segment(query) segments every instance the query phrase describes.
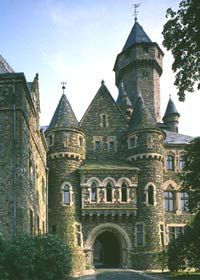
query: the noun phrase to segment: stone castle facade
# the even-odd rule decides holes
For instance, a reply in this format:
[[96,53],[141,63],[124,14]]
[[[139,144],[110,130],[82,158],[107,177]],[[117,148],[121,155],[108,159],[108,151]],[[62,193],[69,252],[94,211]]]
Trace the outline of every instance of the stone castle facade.
[[179,113],[170,97],[165,114],[161,123],[160,108],[160,77],[162,73],[162,63],[163,53],[159,46],[148,37],[140,24],[136,21],[121,52],[117,57],[114,67],[116,85],[119,90],[118,99],[114,101],[103,80],[99,89],[80,122],[78,122],[65,93],[61,98],[49,126],[44,130],[39,129],[39,116],[40,110],[38,76],[37,74],[32,83],[27,83],[23,73],[15,73],[2,57],[0,57],[0,144],[1,149],[0,172],[0,232],[7,235],[15,236],[20,233],[38,234],[48,232],[58,234],[73,250],[73,263],[76,270],[80,269],[80,263],[89,265],[124,267],[143,269],[155,267],[156,254],[172,239],[181,234],[190,216],[187,207],[188,195],[182,190],[177,174],[184,166],[184,148],[193,138],[178,133]]

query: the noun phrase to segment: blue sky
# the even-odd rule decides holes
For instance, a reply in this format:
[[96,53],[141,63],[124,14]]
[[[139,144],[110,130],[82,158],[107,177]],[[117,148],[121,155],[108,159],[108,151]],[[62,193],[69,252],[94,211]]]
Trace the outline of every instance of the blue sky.
[[[1,0],[0,19],[0,53],[17,72],[24,72],[29,82],[34,78],[35,73],[39,72],[41,101],[41,125],[48,125],[62,93],[61,88],[61,81],[67,81],[66,93],[79,121],[99,88],[102,78],[115,99],[117,96],[117,89],[114,83],[114,75],[113,68],[116,56],[121,50],[134,23],[133,8],[134,1],[128,0],[23,0]],[[177,10],[179,0],[140,0],[140,5],[138,17],[138,21],[152,40],[158,43],[165,53],[163,66],[164,70],[161,80],[161,112],[163,116],[170,93],[181,115],[180,124],[180,133],[194,135],[200,135],[200,125],[196,120],[199,116],[198,106],[200,98],[197,94],[189,94],[184,103],[179,103],[176,94],[176,89],[173,85],[173,74],[171,70],[172,58],[162,46],[162,30],[165,19],[166,8],[171,7]]]

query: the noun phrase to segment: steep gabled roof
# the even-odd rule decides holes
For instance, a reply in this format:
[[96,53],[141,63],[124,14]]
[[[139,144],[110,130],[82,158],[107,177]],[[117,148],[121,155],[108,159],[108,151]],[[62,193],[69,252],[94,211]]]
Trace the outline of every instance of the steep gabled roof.
[[170,96],[168,103],[165,113],[163,118],[165,118],[165,117],[170,115],[172,114],[176,114],[180,116],[180,115],[177,110],[175,105]]
[[136,21],[131,31],[125,44],[123,48],[123,51],[131,47],[135,44],[140,43],[152,43],[151,39],[148,36],[145,32],[140,24]]
[[134,109],[129,123],[129,131],[133,131],[135,130],[147,128],[154,128],[156,127],[156,123],[151,116],[149,112],[145,106],[144,101],[141,95],[139,95],[136,101]]
[[9,73],[14,73],[14,70],[12,68],[2,56],[0,54],[0,74]]
[[78,122],[75,115],[67,98],[65,94],[62,94],[61,98],[53,116],[53,117],[48,128],[49,131],[49,129],[58,128],[78,128],[79,126]]

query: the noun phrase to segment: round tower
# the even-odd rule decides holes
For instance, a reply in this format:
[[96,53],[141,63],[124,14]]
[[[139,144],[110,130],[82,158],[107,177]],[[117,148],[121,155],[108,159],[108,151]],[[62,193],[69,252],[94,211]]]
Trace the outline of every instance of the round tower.
[[84,265],[84,258],[82,248],[82,228],[79,219],[80,215],[80,197],[81,193],[78,169],[81,163],[85,158],[85,135],[79,126],[78,122],[67,98],[65,94],[63,93],[49,126],[46,132],[46,136],[49,148],[48,155],[49,179],[49,195],[48,193],[49,201],[49,232],[57,234],[64,240],[64,242],[70,246],[72,250],[72,255],[73,271],[81,271],[81,266]]
[[144,101],[146,107],[149,111],[152,117],[156,122],[160,122],[160,77],[162,73],[162,59],[164,54],[160,48],[157,43],[151,41],[151,40],[145,32],[140,24],[136,21],[121,52],[118,55],[114,67],[115,76],[115,80],[116,86],[120,89],[121,81],[123,83],[131,102],[134,108],[137,97],[137,93],[141,90]]
[[177,110],[174,103],[170,96],[168,103],[163,119],[162,119],[165,125],[166,125],[168,130],[178,133],[178,127],[180,115]]
[[[139,96],[135,104],[135,110],[134,110],[130,120],[129,131],[127,138],[128,145],[127,156],[128,161],[140,169],[137,193],[137,212],[135,228],[135,245],[133,259],[133,267],[137,269],[151,268],[156,267],[155,262],[156,254],[164,245],[164,224],[163,193],[162,189],[163,177],[163,145],[164,135],[162,131],[157,127],[155,122],[146,108],[142,96]],[[138,240],[139,236],[140,234],[140,239]]]

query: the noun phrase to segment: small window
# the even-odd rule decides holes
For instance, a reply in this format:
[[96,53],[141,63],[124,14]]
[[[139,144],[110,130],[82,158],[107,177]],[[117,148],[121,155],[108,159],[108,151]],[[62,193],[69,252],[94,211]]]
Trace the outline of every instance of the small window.
[[148,204],[150,205],[154,205],[154,188],[151,184],[148,188]]
[[106,198],[107,202],[112,202],[112,186],[109,182],[106,187]]
[[107,117],[104,113],[102,116],[102,127],[105,128],[107,127]]
[[79,146],[81,146],[82,148],[83,144],[83,137],[79,137]]
[[189,198],[188,193],[183,191],[183,192],[180,193],[180,209],[183,211],[187,211],[185,212],[189,211],[188,206],[188,200]]
[[149,72],[147,71],[143,71],[142,74],[143,79],[144,78],[148,78],[149,76]]
[[144,244],[144,229],[143,224],[136,224],[136,246],[143,246]]
[[63,199],[63,201],[65,205],[69,205],[70,203],[70,187],[67,185],[65,185],[63,191],[63,196],[64,194]]
[[101,142],[99,141],[95,141],[95,150],[98,151],[100,150],[101,146]]
[[82,241],[81,226],[78,224],[76,224],[76,237],[77,245],[80,246],[82,245]]
[[174,211],[174,193],[170,191],[167,191],[165,192],[164,193],[165,209],[165,211]]
[[136,147],[137,142],[136,141],[136,137],[131,137],[130,140],[130,146],[131,148]]
[[185,155],[180,155],[179,160],[179,169],[182,170],[184,168],[185,164]]
[[171,171],[174,170],[174,156],[170,155],[167,155],[167,164],[166,162],[167,166],[166,165],[167,170],[170,170],[168,171],[172,170]]
[[97,185],[94,181],[91,185],[91,202],[96,202],[97,200]]
[[127,186],[124,182],[121,187],[121,192],[122,202],[127,202]]
[[164,225],[161,224],[160,227],[160,233],[161,245],[164,246],[165,245],[164,238]]
[[115,147],[114,142],[115,141],[110,141],[109,144],[109,148],[110,150],[114,150]]
[[168,227],[169,235],[169,240],[173,240],[177,238],[182,235],[184,231],[184,227],[182,226],[170,226]]
[[52,134],[50,135],[49,135],[47,139],[48,141],[49,146],[53,146],[54,144],[54,135]]
[[42,233],[45,234],[45,222],[43,220],[42,225]]

